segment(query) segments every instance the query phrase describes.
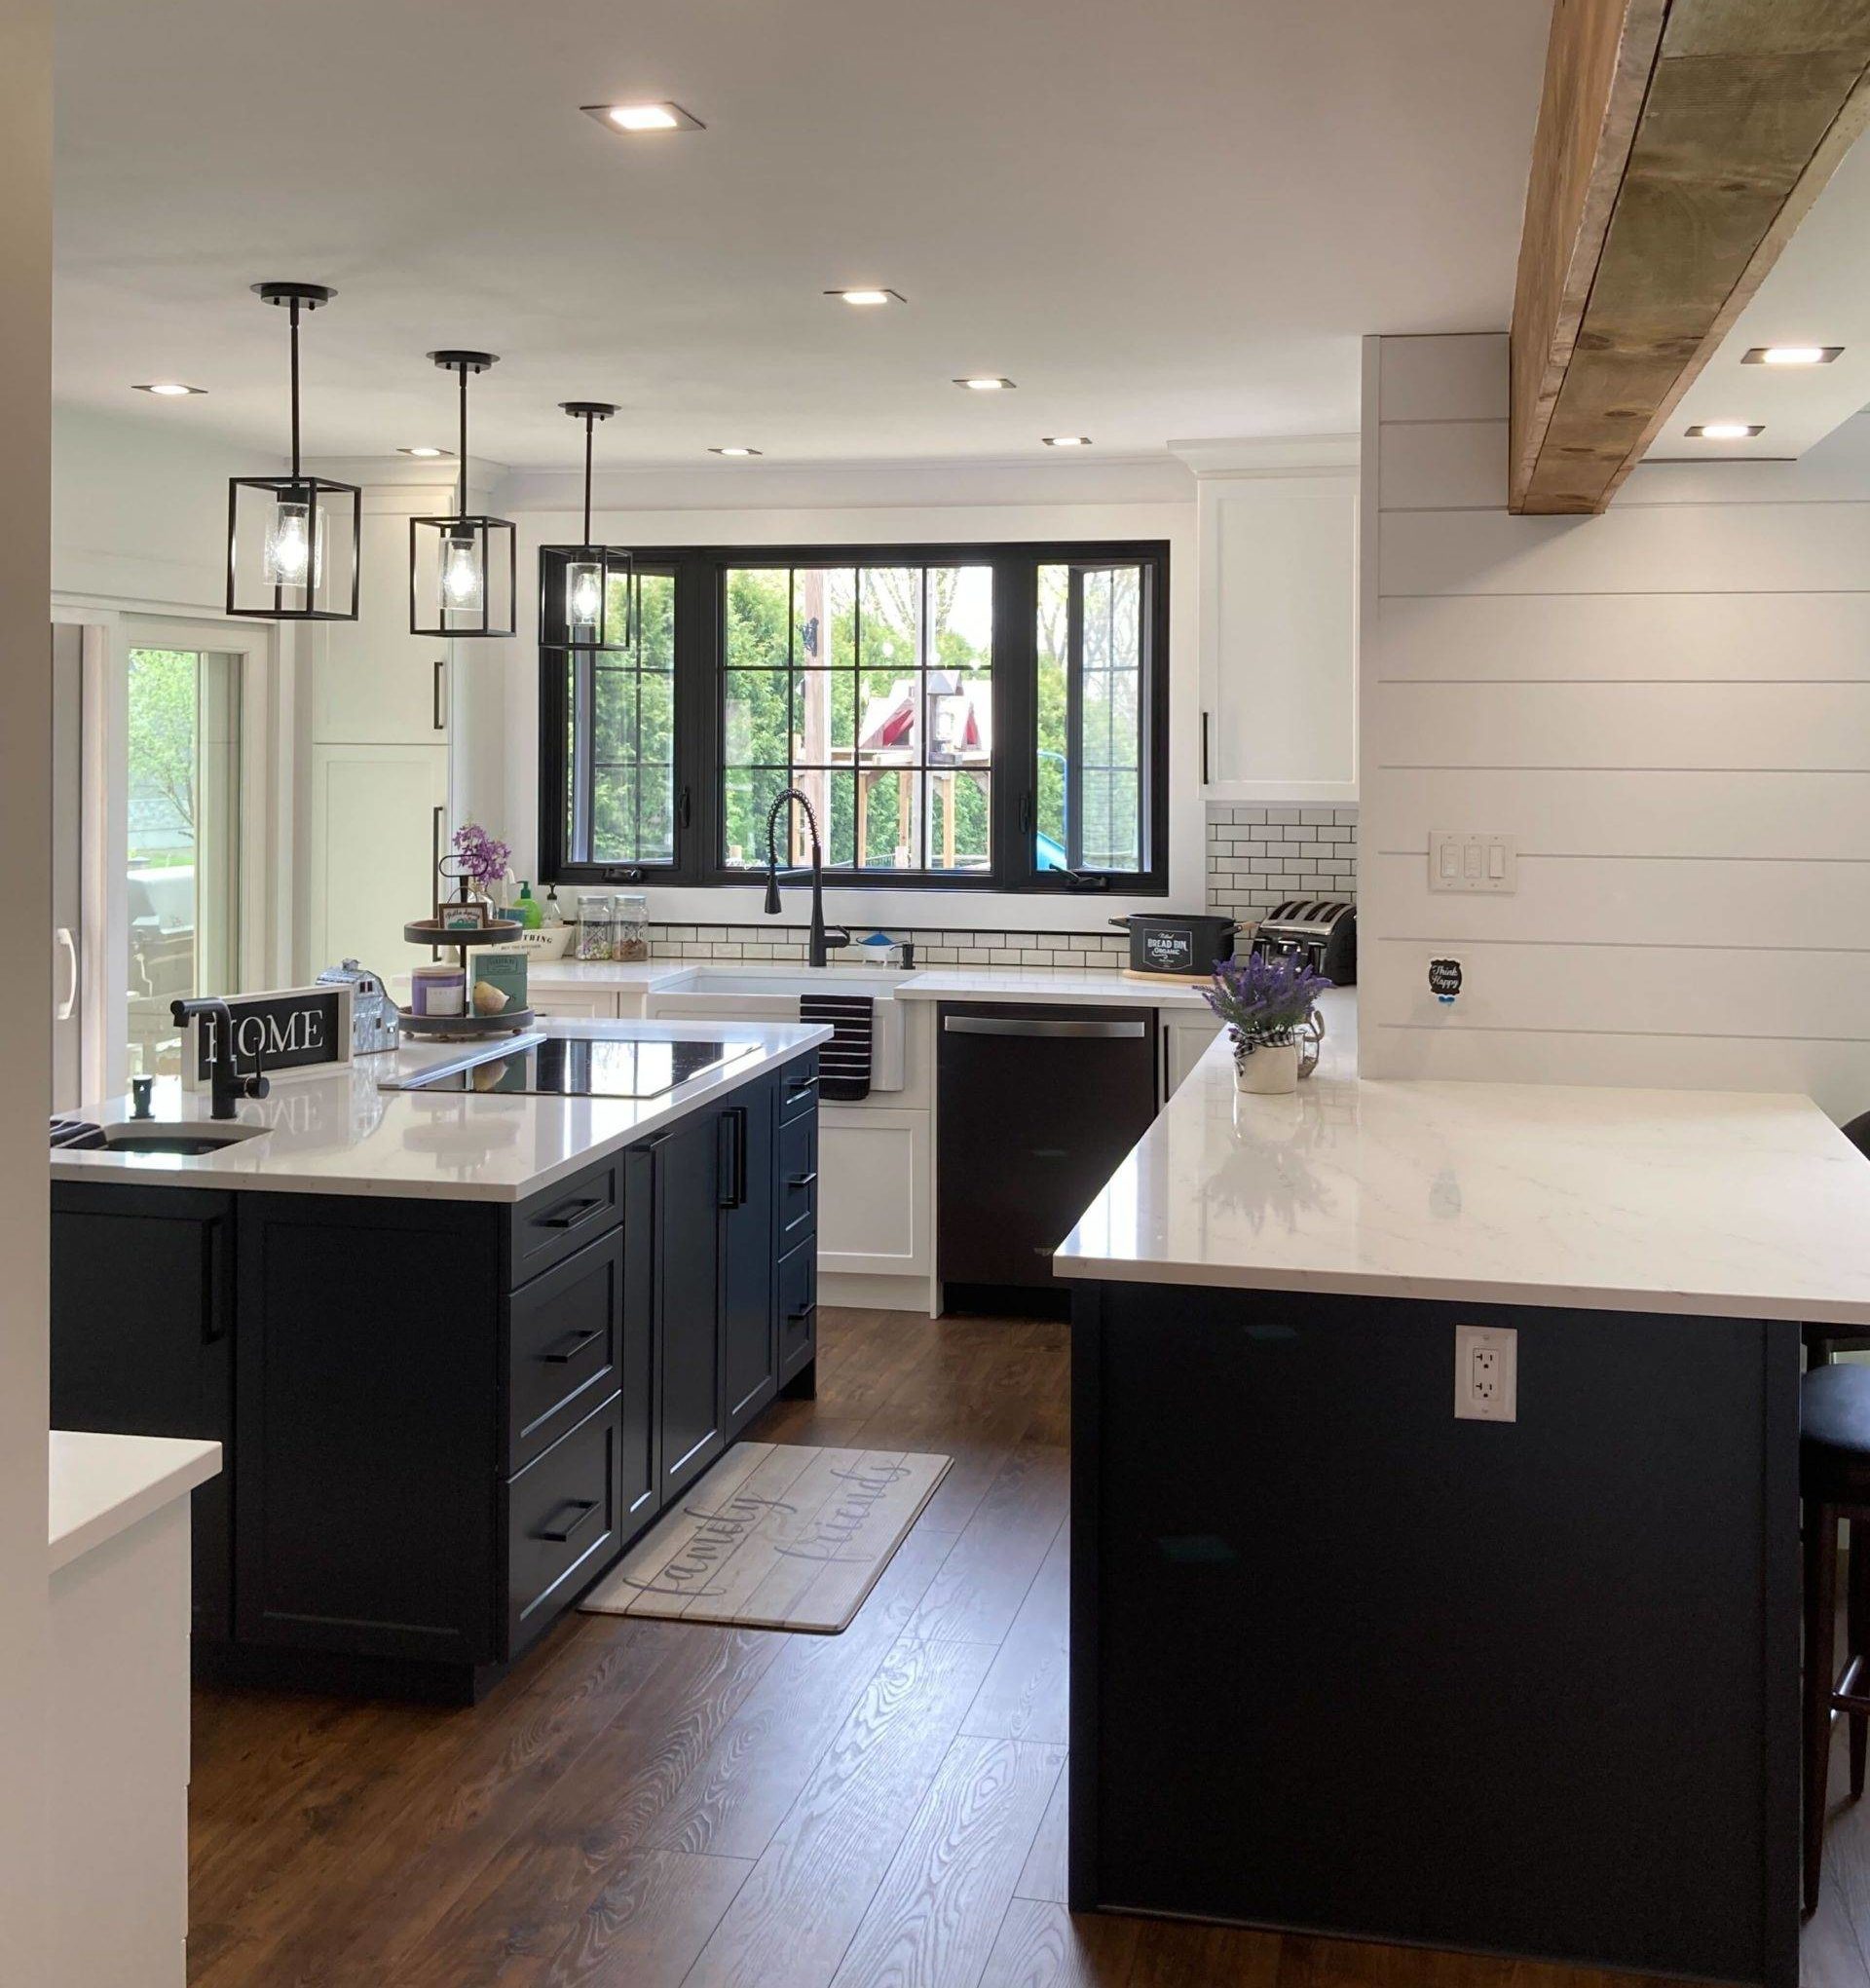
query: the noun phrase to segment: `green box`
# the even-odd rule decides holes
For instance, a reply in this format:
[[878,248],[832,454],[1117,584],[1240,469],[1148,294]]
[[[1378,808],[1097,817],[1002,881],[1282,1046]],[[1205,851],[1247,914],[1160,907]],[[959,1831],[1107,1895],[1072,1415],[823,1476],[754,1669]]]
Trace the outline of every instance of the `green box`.
[[499,1012],[508,1014],[524,1010],[528,1004],[528,958],[522,951],[476,949],[469,954],[468,1013],[480,1013],[473,1000],[474,990],[483,985],[490,985],[508,996],[505,1005]]

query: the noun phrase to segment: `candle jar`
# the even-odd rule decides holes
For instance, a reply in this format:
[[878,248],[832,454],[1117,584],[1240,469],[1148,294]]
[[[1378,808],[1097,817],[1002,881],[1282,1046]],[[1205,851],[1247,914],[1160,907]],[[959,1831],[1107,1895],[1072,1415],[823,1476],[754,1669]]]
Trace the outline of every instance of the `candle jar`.
[[636,893],[619,893],[615,900],[611,956],[615,960],[631,962],[644,961],[651,957],[646,895]]
[[614,923],[613,901],[610,893],[586,892],[581,896],[579,907],[576,956],[580,961],[607,961],[612,957]]

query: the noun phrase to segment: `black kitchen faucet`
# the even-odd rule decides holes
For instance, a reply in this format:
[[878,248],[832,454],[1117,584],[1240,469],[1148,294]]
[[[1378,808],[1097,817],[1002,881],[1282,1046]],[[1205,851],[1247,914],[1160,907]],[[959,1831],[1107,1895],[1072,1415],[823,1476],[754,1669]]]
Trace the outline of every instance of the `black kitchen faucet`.
[[851,943],[849,932],[842,927],[826,928],[823,913],[823,877],[822,846],[812,806],[807,796],[796,787],[788,787],[777,796],[769,811],[767,826],[768,874],[764,911],[767,916],[779,916],[783,910],[778,887],[779,875],[776,835],[780,815],[790,803],[796,803],[803,809],[810,837],[810,922],[808,942],[808,964],[814,968],[828,965],[828,951],[845,948]]
[[255,1050],[255,1069],[248,1075],[240,1074],[233,1018],[225,998],[210,996],[171,1001],[171,1016],[177,1026],[185,1030],[188,1019],[199,1014],[215,1025],[210,1047],[211,1117],[217,1120],[233,1120],[239,1099],[265,1099],[270,1092],[270,1082],[260,1069],[260,1052]]

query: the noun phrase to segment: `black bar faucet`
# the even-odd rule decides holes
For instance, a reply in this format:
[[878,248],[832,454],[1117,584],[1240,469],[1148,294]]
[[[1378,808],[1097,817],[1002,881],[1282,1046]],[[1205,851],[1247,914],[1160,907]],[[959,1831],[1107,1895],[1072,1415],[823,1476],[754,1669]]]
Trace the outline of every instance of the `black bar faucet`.
[[826,928],[823,913],[823,872],[822,847],[812,806],[807,796],[796,787],[788,787],[777,796],[769,811],[767,826],[768,873],[764,910],[767,916],[779,916],[783,910],[778,887],[779,873],[776,835],[779,818],[791,802],[802,807],[810,837],[810,921],[808,941],[808,964],[814,968],[828,965],[828,951],[845,948],[851,943],[849,932],[842,927]]
[[199,1015],[214,1025],[209,1067],[212,1119],[229,1120],[236,1118],[238,1099],[266,1099],[271,1085],[261,1069],[261,1052],[255,1050],[253,1072],[243,1076],[240,1074],[233,1018],[226,999],[215,996],[172,1000],[170,1017],[185,1032],[188,1019]]

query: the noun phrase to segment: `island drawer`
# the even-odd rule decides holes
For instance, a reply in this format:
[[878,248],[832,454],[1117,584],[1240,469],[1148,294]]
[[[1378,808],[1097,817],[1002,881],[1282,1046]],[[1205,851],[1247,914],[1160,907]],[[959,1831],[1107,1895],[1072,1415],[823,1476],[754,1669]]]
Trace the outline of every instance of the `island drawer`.
[[808,1236],[781,1260],[777,1273],[779,1379],[782,1385],[815,1356],[817,1252],[815,1238]]
[[514,1289],[565,1259],[621,1220],[623,1161],[621,1153],[520,1205],[513,1212],[509,1243],[508,1289]]
[[506,1475],[516,1474],[547,1450],[596,1404],[617,1391],[619,1383],[619,1332],[623,1315],[623,1230],[618,1226],[525,1286],[508,1299],[508,1385],[506,1430]]
[[506,1654],[509,1660],[544,1629],[574,1593],[600,1571],[618,1544],[620,1395],[613,1395],[505,1487],[507,1580]]
[[783,1125],[811,1113],[819,1102],[819,1060],[817,1050],[787,1065],[783,1069],[780,1092],[780,1120]]
[[815,1232],[816,1187],[818,1173],[818,1120],[816,1114],[807,1110],[804,1115],[782,1120],[779,1135],[777,1196],[778,1251],[786,1253]]

